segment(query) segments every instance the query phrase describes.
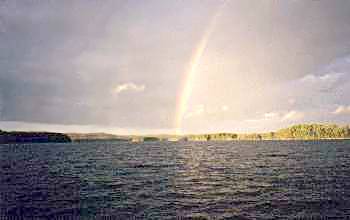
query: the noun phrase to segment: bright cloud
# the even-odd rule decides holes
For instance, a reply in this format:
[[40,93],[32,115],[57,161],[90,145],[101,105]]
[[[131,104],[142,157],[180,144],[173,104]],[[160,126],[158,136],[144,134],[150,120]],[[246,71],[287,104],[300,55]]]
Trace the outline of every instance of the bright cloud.
[[293,110],[288,112],[282,117],[281,121],[282,120],[283,121],[293,121],[301,119],[304,117],[304,113]]
[[277,117],[278,115],[279,117],[279,114],[275,112],[269,112],[264,114],[264,118],[268,119]]
[[229,109],[229,107],[225,105],[224,106],[223,105],[221,109],[223,110],[221,111],[228,111]]
[[254,119],[249,119],[245,121],[247,122],[254,122],[273,121],[277,122],[290,121],[294,121],[302,119],[304,117],[304,113],[294,110],[290,110],[292,111],[284,112],[268,112],[262,115],[262,117]]
[[343,79],[345,74],[344,73],[340,73],[337,72],[333,73],[328,73],[323,75],[319,75],[309,74],[301,78],[301,82],[311,86],[315,86],[320,89],[318,90],[326,91],[333,88],[338,85],[339,82]]
[[145,85],[139,85],[132,83],[124,83],[126,84],[121,84],[116,86],[113,90],[114,93],[118,94],[122,92],[129,91],[141,92],[145,90]]
[[332,113],[338,115],[350,114],[350,106],[340,106]]
[[314,83],[321,82],[331,82],[333,83],[338,81],[344,74],[342,73],[329,73],[324,75],[318,76],[311,74],[309,74],[303,77],[301,80],[305,82],[310,82]]
[[188,110],[184,117],[188,119],[191,118],[202,116],[202,117],[204,116],[207,118],[205,119],[211,118],[215,118],[219,117],[223,115],[228,111],[230,110],[229,106],[225,105],[223,105],[220,107],[214,109],[210,109],[206,108],[203,104],[198,104]]
[[196,105],[194,109],[186,114],[185,113],[185,118],[191,118],[193,117],[202,115],[204,112],[204,105]]

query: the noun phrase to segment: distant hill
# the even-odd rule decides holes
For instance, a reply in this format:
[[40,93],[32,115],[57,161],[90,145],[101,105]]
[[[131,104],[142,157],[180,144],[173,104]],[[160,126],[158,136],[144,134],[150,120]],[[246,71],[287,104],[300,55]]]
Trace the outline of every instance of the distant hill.
[[62,143],[71,142],[71,141],[70,137],[65,134],[60,133],[42,132],[22,132],[18,131],[12,132],[1,131],[0,129],[0,144],[17,143],[51,143],[55,142]]
[[143,142],[162,141],[175,141],[179,140],[182,136],[172,135],[168,135],[164,134],[158,135],[116,135],[105,133],[67,133],[67,134],[71,139],[72,141],[77,142],[82,142],[103,141],[122,141],[139,142]]
[[110,134],[104,133],[68,133],[65,135],[69,136],[71,140],[75,142],[90,141],[131,141],[131,138],[128,136],[123,136]]

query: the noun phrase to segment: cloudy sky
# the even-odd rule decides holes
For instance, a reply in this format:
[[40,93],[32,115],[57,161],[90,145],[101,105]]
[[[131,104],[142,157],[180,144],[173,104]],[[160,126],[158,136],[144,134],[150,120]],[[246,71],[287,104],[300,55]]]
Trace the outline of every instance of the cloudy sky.
[[176,117],[187,76],[200,42],[206,37],[205,46],[196,64],[190,92],[181,121],[181,131],[189,133],[225,131],[238,132],[250,132],[272,130],[293,124],[307,122],[350,123],[350,0],[290,0],[284,1],[266,0],[262,1],[254,0],[168,0],[159,0],[63,1],[59,0],[27,1],[0,1],[0,129],[17,130],[38,130],[94,132],[99,131],[124,134],[129,133],[167,133],[176,131]]

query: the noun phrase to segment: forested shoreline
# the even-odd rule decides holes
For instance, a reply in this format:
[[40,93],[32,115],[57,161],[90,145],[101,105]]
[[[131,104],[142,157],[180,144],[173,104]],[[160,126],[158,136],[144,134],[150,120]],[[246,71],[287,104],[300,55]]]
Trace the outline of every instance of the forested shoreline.
[[225,140],[223,141],[238,140],[310,140],[333,139],[350,139],[350,129],[349,125],[345,126],[341,126],[334,124],[299,124],[301,125],[296,125],[286,128],[281,129],[274,132],[258,133],[249,133],[245,134],[233,133],[202,134],[198,135],[188,135],[184,137],[185,140],[192,141],[218,141]]
[[315,140],[338,139],[350,139],[350,125],[342,126],[334,124],[301,124],[278,130],[273,132],[259,133],[248,133],[244,134],[236,133],[223,133],[205,134],[183,135],[149,135],[145,136],[137,135],[125,135],[125,136],[101,133],[94,133],[86,134],[72,133],[70,134],[46,132],[22,132],[18,131],[12,132],[0,131],[0,144],[13,143],[45,143],[58,142],[62,143],[71,142],[81,142],[104,141],[116,141],[139,142],[166,141],[228,141],[251,140]]

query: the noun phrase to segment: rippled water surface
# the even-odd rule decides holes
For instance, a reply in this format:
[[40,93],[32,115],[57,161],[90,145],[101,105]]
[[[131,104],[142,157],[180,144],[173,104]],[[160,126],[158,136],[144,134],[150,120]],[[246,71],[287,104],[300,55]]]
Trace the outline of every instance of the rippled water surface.
[[0,215],[44,219],[73,216],[85,219],[110,216],[119,219],[137,218],[142,219],[173,219],[178,217],[212,219],[297,219],[326,217],[340,219],[350,216],[350,141],[290,142],[263,142],[214,142],[196,143],[192,142],[174,143],[163,142],[145,143],[119,143],[115,142],[56,144],[0,145]]

